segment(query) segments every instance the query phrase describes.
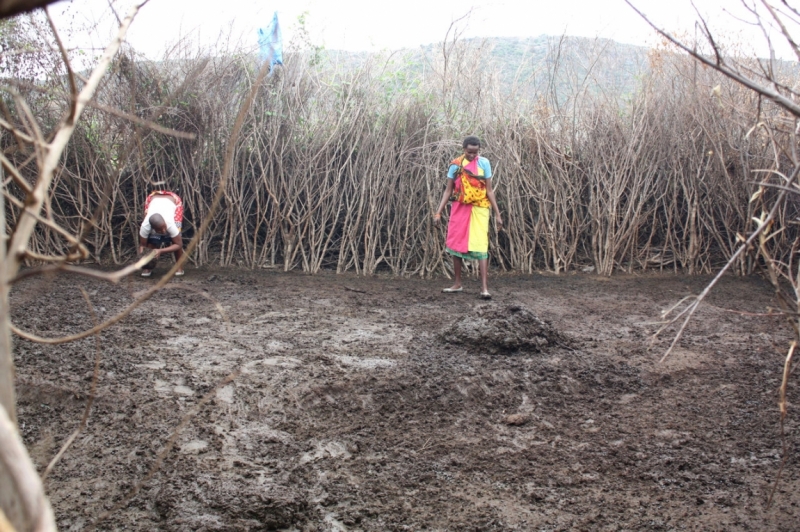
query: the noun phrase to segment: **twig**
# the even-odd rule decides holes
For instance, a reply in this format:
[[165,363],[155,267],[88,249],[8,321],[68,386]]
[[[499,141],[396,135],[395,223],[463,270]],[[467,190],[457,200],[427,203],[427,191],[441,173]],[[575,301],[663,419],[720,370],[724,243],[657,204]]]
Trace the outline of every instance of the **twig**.
[[780,423],[782,447],[782,461],[767,503],[767,510],[771,507],[772,502],[788,458],[788,447],[786,439],[785,426],[785,421],[788,411],[788,403],[786,397],[789,376],[791,371],[793,356],[797,347],[797,341],[793,341],[791,344],[785,360],[782,381],[779,393]]
[[4,170],[8,172],[11,176],[12,180],[22,189],[25,194],[30,194],[33,190],[30,184],[22,177],[18,171],[10,161],[0,152],[0,161]]
[[423,445],[419,450],[419,452],[423,451],[424,450],[428,447],[428,443],[431,441],[432,437],[429,437]]
[[[71,94],[78,94],[74,71],[69,60],[68,54],[63,44],[53,21],[50,15],[49,10],[45,7],[44,9],[47,21],[55,39],[63,61],[67,71],[67,77],[69,82]],[[71,101],[68,117],[66,118],[66,122],[73,122],[78,109],[75,101]]]
[[344,285],[343,288],[348,291],[365,294],[367,293],[366,291],[354,288]]
[[27,270],[19,274],[13,279],[8,282],[13,285],[27,278],[38,275],[49,274],[60,272],[67,272],[95,278],[115,284],[132,273],[139,270],[155,258],[157,254],[155,250],[144,255],[136,262],[122,269],[115,272],[104,272],[92,269],[64,264],[44,266]]

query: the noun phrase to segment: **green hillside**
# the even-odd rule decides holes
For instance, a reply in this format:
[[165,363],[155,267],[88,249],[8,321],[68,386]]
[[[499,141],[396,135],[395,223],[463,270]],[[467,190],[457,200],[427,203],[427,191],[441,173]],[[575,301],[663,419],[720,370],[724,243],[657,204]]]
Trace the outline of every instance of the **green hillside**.
[[468,77],[473,64],[481,73],[495,76],[503,92],[527,96],[553,90],[560,101],[582,90],[605,91],[614,96],[624,96],[633,92],[639,79],[648,67],[648,48],[624,44],[606,39],[591,39],[575,37],[557,37],[542,35],[530,38],[506,38],[464,39],[457,42],[438,43],[381,54],[344,52],[332,50],[326,52],[327,59],[340,65],[359,66],[370,60],[383,59],[396,77],[401,72],[400,81],[408,87],[441,73],[447,60],[449,68],[462,68]]

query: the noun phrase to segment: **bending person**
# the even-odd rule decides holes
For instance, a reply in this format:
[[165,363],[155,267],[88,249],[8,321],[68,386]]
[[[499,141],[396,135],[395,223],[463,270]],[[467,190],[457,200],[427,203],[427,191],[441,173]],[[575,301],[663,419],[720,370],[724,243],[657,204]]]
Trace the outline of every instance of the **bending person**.
[[[159,256],[168,253],[174,253],[176,263],[183,255],[181,231],[183,212],[183,204],[181,198],[175,193],[163,190],[151,192],[145,203],[145,218],[140,227],[138,253],[142,254],[145,248],[156,250],[157,256],[142,269],[141,276],[149,277],[156,265]],[[185,272],[181,269],[174,274],[181,277]]]
[[502,228],[503,220],[497,204],[492,186],[492,172],[489,160],[479,156],[480,140],[472,135],[463,140],[463,155],[453,160],[450,164],[447,176],[447,185],[438,208],[434,215],[434,224],[439,225],[441,218],[441,214],[452,195],[455,194],[455,199],[451,204],[450,216],[447,230],[446,251],[453,256],[455,280],[452,286],[442,291],[448,293],[463,291],[461,276],[463,260],[478,260],[481,279],[481,299],[491,299],[488,289],[488,256],[490,213],[490,207],[494,212],[498,230]]

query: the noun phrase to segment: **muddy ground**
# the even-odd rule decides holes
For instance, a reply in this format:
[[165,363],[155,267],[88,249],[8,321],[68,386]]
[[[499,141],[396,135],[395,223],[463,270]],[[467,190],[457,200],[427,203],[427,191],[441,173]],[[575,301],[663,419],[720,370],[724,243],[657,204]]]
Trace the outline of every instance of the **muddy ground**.
[[[709,278],[666,275],[614,276],[501,276],[493,278],[494,301],[478,301],[478,282],[471,278],[463,294],[440,294],[448,281],[262,271],[191,269],[120,324],[101,334],[101,379],[89,423],[46,481],[61,530],[84,530],[126,496],[151,470],[175,429],[209,393],[211,398],[180,433],[160,468],[129,501],[96,525],[99,530],[370,530],[798,530],[800,507],[796,410],[787,424],[789,459],[772,508],[765,505],[782,458],[776,395],[790,335],[779,319],[743,313],[764,313],[773,300],[768,286],[758,278],[725,278],[693,321],[674,355],[660,364],[667,340],[648,350],[648,338],[661,311],[704,286]],[[80,421],[92,380],[96,341],[91,338],[58,347],[16,341],[20,422],[36,465],[43,469]],[[85,288],[100,318],[111,316],[156,280],[133,277],[116,287],[77,277],[26,280],[12,292],[15,324],[48,337],[79,331],[93,322],[79,289]],[[214,387],[239,367],[240,373],[230,384]]]

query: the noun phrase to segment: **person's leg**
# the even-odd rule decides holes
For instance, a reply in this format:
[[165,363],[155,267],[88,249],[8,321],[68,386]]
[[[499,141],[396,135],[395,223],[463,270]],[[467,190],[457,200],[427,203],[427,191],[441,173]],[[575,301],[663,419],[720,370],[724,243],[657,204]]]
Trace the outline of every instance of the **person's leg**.
[[462,266],[463,262],[460,257],[455,256],[453,257],[454,273],[454,282],[453,289],[461,288],[462,284],[461,276],[462,274]]
[[479,259],[479,267],[482,286],[481,293],[484,294],[488,294],[488,259]]
[[460,292],[462,289],[461,277],[462,271],[462,259],[457,256],[453,256],[454,274],[454,284],[449,288],[444,289],[443,292]]
[[[183,252],[182,248],[175,251],[174,254],[175,259],[176,263],[180,260],[183,255],[184,252]],[[177,270],[176,275],[183,275],[184,273],[183,268]]]

